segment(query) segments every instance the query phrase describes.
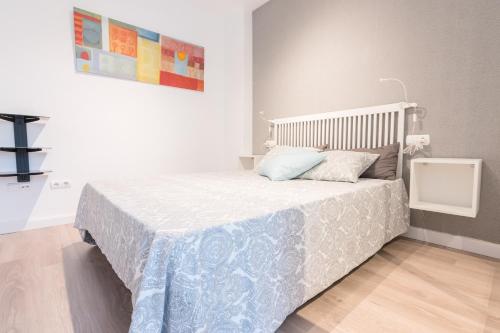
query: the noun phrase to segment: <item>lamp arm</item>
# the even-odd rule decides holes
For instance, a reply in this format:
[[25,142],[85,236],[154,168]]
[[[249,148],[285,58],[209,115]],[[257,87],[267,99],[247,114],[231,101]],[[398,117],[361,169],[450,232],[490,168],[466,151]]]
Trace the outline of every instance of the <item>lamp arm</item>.
[[397,78],[381,78],[378,80],[382,83],[383,82],[393,81],[399,83],[403,91],[404,96],[405,100],[405,102],[408,102],[408,96],[407,89],[405,83],[401,80]]

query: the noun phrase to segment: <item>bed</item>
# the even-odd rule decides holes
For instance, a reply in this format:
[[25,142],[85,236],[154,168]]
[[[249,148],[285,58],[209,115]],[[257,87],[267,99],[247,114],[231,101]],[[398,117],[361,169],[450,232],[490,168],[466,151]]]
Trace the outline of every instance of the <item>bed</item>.
[[[84,186],[74,226],[80,230],[85,241],[97,245],[131,293],[133,308],[131,332],[274,332],[290,313],[349,272],[378,251],[384,244],[406,231],[409,225],[408,198],[401,177],[394,181],[363,179],[356,183],[298,180],[272,182],[251,171],[172,175],[116,182],[94,182]],[[342,113],[323,114],[317,120],[292,118],[275,121],[274,138],[279,144],[308,145],[308,137],[321,143],[323,137],[333,149],[336,145],[357,146],[374,146],[395,140],[402,142],[402,132],[393,129],[404,120],[404,102],[383,107],[374,107]],[[350,128],[346,143],[338,129]],[[368,145],[368,127],[373,141]],[[355,132],[358,126],[365,134]]]

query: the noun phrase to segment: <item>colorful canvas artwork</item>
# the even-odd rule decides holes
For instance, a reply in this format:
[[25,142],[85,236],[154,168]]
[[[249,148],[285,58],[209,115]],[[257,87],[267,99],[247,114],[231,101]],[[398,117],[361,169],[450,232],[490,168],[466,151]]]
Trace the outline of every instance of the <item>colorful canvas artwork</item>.
[[204,91],[204,48],[155,33],[151,31],[92,13],[78,8],[74,8],[74,22],[76,69],[81,72],[103,75],[149,83],[200,91]]

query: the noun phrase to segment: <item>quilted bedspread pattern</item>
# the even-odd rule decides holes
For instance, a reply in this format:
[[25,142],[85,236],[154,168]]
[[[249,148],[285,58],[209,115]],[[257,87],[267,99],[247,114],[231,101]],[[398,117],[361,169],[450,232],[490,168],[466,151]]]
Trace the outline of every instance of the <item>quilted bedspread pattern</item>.
[[133,311],[130,332],[274,332],[289,314],[378,251],[384,244],[407,230],[409,223],[409,209],[403,180],[389,181],[364,179],[356,184],[305,180],[272,182],[251,172],[235,172],[164,176],[148,179],[87,184],[82,192],[75,225],[90,240],[90,235],[108,259],[118,276],[132,292]]

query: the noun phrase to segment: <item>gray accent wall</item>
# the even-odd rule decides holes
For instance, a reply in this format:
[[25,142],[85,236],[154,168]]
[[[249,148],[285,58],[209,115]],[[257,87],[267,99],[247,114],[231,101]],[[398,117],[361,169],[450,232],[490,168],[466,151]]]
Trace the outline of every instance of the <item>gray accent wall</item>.
[[[425,109],[418,112],[421,118],[416,127],[416,133],[430,133],[432,144],[421,156],[436,157],[480,158],[484,160],[480,209],[478,217],[474,219],[422,211],[412,211],[411,224],[418,227],[500,243],[500,1],[496,0],[272,0],[253,13],[253,153],[264,153],[263,143],[267,136],[267,124],[258,117],[258,112],[264,111],[267,118],[273,118],[317,113],[403,101],[403,93],[396,83],[379,83],[379,77],[396,77],[406,81],[410,99]],[[406,159],[404,175],[407,182],[410,162]]]

